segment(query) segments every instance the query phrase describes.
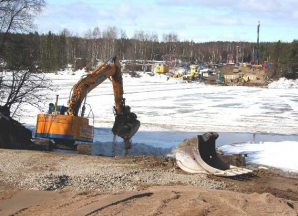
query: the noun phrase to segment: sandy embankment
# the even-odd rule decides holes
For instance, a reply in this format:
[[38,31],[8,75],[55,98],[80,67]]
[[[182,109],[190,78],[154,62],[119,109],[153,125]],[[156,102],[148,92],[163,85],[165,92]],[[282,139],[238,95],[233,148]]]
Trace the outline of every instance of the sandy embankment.
[[28,151],[10,150],[0,150],[0,215],[113,215],[215,215],[274,215],[298,215],[298,180],[283,177],[267,172],[256,172],[252,175],[234,179],[211,177],[204,175],[189,175],[176,168],[173,160],[165,158],[147,157],[112,158],[104,157]]

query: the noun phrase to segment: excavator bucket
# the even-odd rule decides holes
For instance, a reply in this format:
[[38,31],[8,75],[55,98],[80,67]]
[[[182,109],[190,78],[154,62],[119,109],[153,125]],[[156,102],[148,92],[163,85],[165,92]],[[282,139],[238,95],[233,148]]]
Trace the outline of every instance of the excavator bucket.
[[137,120],[137,117],[135,113],[131,112],[130,113],[130,108],[129,106],[125,106],[126,111],[122,114],[120,115],[116,115],[115,120],[114,127],[113,125],[112,131],[114,134],[124,139],[124,141],[128,141],[129,139],[133,137],[138,130],[140,126],[140,121]]
[[213,132],[207,132],[206,134],[194,136],[190,138],[185,140],[180,144],[176,148],[176,158],[177,164],[180,168],[186,172],[193,173],[208,173],[213,174],[219,176],[235,176],[245,174],[252,172],[251,170],[234,166],[227,164],[221,160],[218,156],[216,152],[215,146],[215,142],[218,137],[218,134]]
[[114,125],[112,130],[114,134],[124,139],[129,139],[133,137],[138,130],[140,126],[140,121],[136,120],[128,122],[119,121],[115,121]]

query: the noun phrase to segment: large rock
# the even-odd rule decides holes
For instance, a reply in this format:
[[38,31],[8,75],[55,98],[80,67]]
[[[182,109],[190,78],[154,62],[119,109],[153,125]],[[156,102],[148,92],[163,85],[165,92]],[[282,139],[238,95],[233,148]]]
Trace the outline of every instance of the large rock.
[[17,121],[8,116],[4,115],[0,112],[0,148],[4,148],[23,149],[27,149],[33,143],[31,142],[32,136],[32,132]]

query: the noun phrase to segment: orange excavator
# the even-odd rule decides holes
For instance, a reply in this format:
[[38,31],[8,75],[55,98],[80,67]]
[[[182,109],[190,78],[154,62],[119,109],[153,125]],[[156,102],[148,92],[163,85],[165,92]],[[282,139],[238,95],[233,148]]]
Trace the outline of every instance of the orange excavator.
[[[110,78],[112,81],[114,93],[115,107],[114,105],[115,121],[112,130],[113,134],[119,136],[124,139],[126,149],[130,148],[131,146],[130,140],[138,130],[140,126],[140,123],[137,119],[136,114],[130,111],[130,107],[125,105],[125,100],[123,97],[124,92],[123,89],[123,82],[120,63],[118,58],[115,56],[102,64],[89,74],[84,77],[73,87],[71,96],[69,100],[69,107],[58,106],[58,95],[55,104],[50,104],[48,113],[46,114],[42,113],[37,116],[37,123],[35,137],[40,138],[52,139],[57,143],[72,145],[76,141],[93,142],[94,134],[94,127],[89,124],[89,119],[85,117],[87,95],[95,88],[107,79]],[[79,116],[79,111],[81,112]]]

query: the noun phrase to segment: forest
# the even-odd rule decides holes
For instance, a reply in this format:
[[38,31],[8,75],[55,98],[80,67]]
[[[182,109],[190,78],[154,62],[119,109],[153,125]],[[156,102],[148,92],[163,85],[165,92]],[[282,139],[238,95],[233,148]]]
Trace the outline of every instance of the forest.
[[[209,63],[226,63],[228,58],[242,62],[256,62],[256,57],[255,53],[257,48],[257,43],[245,42],[227,42],[221,41],[200,43],[192,41],[181,41],[176,33],[163,34],[160,40],[157,33],[152,32],[136,31],[130,39],[124,30],[118,29],[115,27],[109,27],[103,30],[97,27],[92,30],[90,29],[82,36],[72,33],[66,29],[57,34],[50,32],[46,34],[39,34],[38,32],[28,33],[10,33],[6,40],[0,55],[7,68],[13,69],[23,67],[37,67],[40,71],[49,72],[65,68],[69,64],[74,65],[79,60],[84,67],[91,69],[100,61],[106,60],[111,56],[116,55],[123,60],[161,60],[170,62],[174,61],[198,63],[202,62]],[[279,74],[285,75],[291,78],[297,77],[298,59],[298,41],[294,40],[292,43],[280,42],[261,42],[259,46],[259,56],[260,62],[268,61],[275,65]]]

